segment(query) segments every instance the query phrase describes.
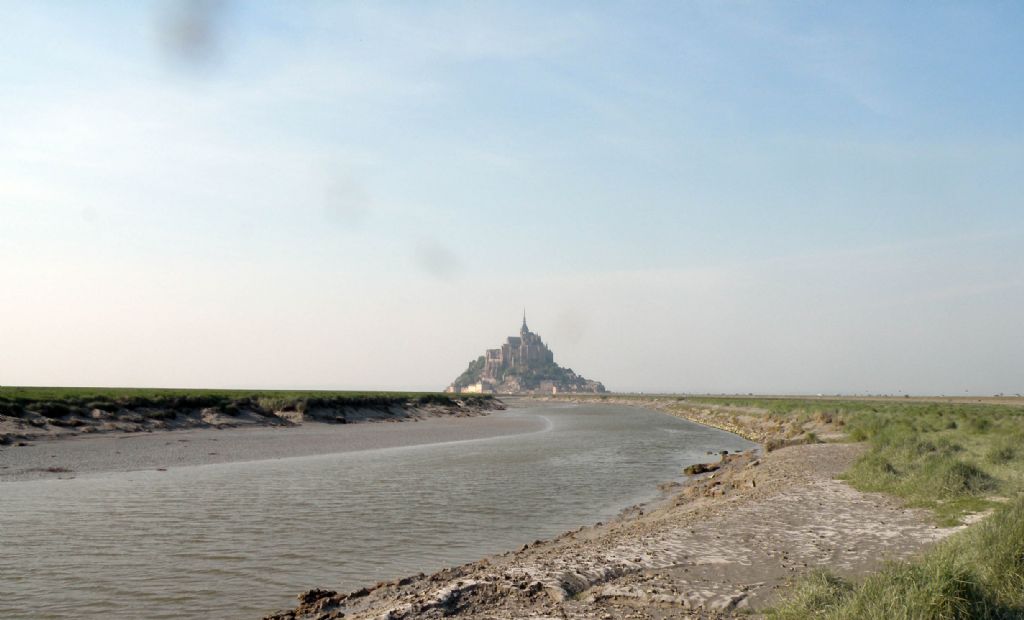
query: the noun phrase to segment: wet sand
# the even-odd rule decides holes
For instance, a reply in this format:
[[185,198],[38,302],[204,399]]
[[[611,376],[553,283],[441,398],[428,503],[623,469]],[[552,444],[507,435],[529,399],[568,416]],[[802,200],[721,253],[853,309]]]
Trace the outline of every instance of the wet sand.
[[206,464],[278,459],[479,439],[542,431],[548,423],[542,418],[496,412],[487,416],[452,418],[434,418],[396,423],[372,423],[341,425],[310,422],[291,427],[247,427],[228,429],[199,429],[157,432],[91,435],[60,439],[34,441],[25,446],[5,446],[0,449],[0,482],[44,478],[65,478],[106,472],[162,469]]

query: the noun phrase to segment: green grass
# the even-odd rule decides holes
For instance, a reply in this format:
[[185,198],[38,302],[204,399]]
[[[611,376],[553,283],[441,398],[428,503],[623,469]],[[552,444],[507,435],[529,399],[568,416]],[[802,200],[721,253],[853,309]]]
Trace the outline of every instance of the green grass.
[[854,400],[734,398],[691,398],[689,402],[737,407],[757,411],[770,419],[799,422],[828,421],[844,431],[848,440],[867,443],[868,449],[842,477],[859,490],[889,493],[903,498],[909,506],[933,509],[939,524],[954,525],[966,514],[991,507],[991,496],[1008,497],[1024,489],[1024,407],[1011,405]]

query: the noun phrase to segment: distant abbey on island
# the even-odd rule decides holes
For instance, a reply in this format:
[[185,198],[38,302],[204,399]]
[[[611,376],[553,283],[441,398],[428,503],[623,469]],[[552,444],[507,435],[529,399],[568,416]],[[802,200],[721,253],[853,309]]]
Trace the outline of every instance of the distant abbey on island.
[[552,351],[545,345],[540,336],[528,330],[525,313],[519,336],[512,336],[499,348],[486,350],[484,355],[469,363],[468,369],[446,388],[446,392],[515,394],[522,393],[545,394],[568,393],[601,393],[607,391],[600,382],[585,379],[569,369],[560,367],[555,363]]

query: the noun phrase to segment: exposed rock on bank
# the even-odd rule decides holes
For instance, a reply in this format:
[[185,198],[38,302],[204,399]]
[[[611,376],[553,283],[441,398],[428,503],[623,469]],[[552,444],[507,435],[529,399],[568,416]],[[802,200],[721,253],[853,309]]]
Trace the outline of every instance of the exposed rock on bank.
[[444,416],[474,416],[505,407],[500,401],[485,395],[448,395],[426,394],[418,396],[349,396],[302,398],[278,398],[271,396],[244,396],[198,395],[142,397],[132,396],[98,399],[71,397],[54,400],[27,398],[0,398],[0,446],[17,444],[36,439],[72,436],[85,433],[118,432],[145,432],[197,428],[230,428],[244,426],[290,426],[310,421],[342,424],[364,422],[394,422]]

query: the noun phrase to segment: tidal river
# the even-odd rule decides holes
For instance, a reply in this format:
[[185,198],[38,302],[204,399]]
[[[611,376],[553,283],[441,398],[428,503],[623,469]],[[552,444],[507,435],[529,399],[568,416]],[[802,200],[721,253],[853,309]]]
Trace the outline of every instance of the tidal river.
[[[463,563],[614,516],[627,506],[657,498],[657,483],[679,478],[683,466],[708,459],[707,451],[748,449],[754,445],[736,436],[647,410],[617,405],[523,405],[482,418],[364,425],[156,433],[137,438],[89,437],[0,451],[0,618],[252,618],[293,605],[296,593],[317,586],[346,591],[382,580]],[[40,464],[73,470],[63,474],[40,474]]]

